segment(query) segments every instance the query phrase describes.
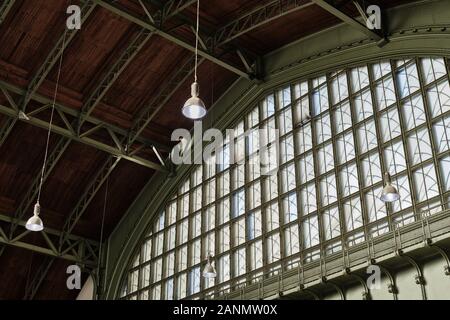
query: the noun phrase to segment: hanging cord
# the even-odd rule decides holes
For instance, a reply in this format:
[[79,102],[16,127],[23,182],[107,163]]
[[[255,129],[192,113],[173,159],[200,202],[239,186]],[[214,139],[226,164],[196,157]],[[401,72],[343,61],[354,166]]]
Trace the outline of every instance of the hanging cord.
[[63,36],[62,52],[61,52],[59,64],[55,89],[52,105],[51,115],[49,125],[49,129],[48,129],[46,145],[45,153],[43,165],[41,172],[40,182],[39,187],[37,199],[37,203],[41,202],[40,201],[42,187],[43,185],[46,166],[47,158],[48,156],[49,144],[51,132],[53,120],[56,101],[57,96],[59,87],[59,84],[62,66],[65,44],[67,32],[67,30],[66,30]]
[[197,76],[198,58],[198,52],[199,34],[199,23],[200,5],[200,0],[197,0],[197,10],[196,29],[196,36],[195,55],[195,68],[194,72],[195,76],[195,82],[197,82]]
[[[104,202],[102,217],[101,227],[100,234],[100,245],[98,262],[97,271],[98,269],[97,280],[97,288],[99,288],[101,279],[100,278],[100,272],[102,257],[102,245],[104,233],[104,226],[107,207],[108,194],[109,188],[109,176],[106,181],[105,191]],[[97,290],[97,297],[99,296],[99,292]]]

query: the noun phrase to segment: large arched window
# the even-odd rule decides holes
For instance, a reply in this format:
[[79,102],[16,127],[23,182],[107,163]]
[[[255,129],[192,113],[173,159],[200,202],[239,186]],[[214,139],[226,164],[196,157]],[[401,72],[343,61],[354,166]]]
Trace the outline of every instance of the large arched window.
[[[229,144],[224,145],[217,157],[223,160],[219,165],[212,159],[207,163],[193,168],[189,178],[179,188],[149,228],[124,277],[120,297],[128,299],[171,299],[216,297],[275,274],[282,268],[287,269],[338,253],[344,247],[350,247],[417,220],[424,211],[433,213],[449,208],[450,194],[450,94],[448,61],[441,58],[419,58],[387,61],[337,71],[314,78],[286,84],[263,97],[234,128],[238,134],[253,128],[276,127],[280,131],[279,168],[275,175],[263,176],[255,164],[227,164],[230,155]],[[400,195],[400,200],[388,205],[379,200],[383,184],[383,172],[389,172]],[[246,138],[236,137],[235,155],[250,158],[258,151],[258,140],[251,136]],[[218,275],[216,279],[206,279],[201,276],[206,254],[213,253]]]

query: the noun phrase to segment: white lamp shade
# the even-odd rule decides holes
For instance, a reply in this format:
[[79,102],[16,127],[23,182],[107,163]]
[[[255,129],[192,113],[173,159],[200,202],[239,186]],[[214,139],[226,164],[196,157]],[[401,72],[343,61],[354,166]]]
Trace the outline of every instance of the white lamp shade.
[[193,97],[189,98],[184,105],[182,109],[182,112],[185,117],[195,120],[203,118],[206,114],[207,112],[204,104],[202,100],[198,97]]
[[182,109],[182,112],[185,117],[195,120],[203,118],[206,115],[207,111],[204,102],[198,97],[199,95],[199,84],[195,81],[191,86],[191,98],[188,99],[184,105]]
[[384,202],[389,202],[387,203],[394,202],[400,199],[400,196],[398,192],[395,187],[394,187],[390,184],[389,184],[384,187],[382,192],[381,199]]
[[207,263],[203,272],[203,276],[206,278],[215,278],[217,274],[215,268],[209,263]]
[[34,215],[27,221],[26,225],[26,229],[30,231],[37,232],[41,231],[45,228],[44,227],[43,223],[39,216],[35,215]]

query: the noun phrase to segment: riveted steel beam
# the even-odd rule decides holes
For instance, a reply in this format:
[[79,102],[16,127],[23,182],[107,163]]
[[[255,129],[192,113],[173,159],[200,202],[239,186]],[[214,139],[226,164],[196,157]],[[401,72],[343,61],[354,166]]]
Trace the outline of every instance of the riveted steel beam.
[[61,249],[65,244],[68,239],[70,234],[77,223],[89,205],[90,203],[119,162],[120,158],[110,156],[99,171],[89,184],[80,198],[75,207],[70,214],[66,220],[64,225],[62,235],[61,233],[59,244]]
[[331,4],[327,1],[323,0],[310,0],[315,4],[319,6],[325,10],[338,18],[355,29],[366,35],[369,38],[379,42],[385,40],[384,36],[377,32],[368,28],[364,25],[360,23],[360,22],[349,16],[342,11]]
[[[28,250],[38,253],[67,260],[81,265],[88,266],[92,268],[97,266],[98,262],[100,245],[98,242],[71,234],[67,235],[67,240],[60,250],[58,249],[55,244],[63,233],[61,231],[46,227],[43,232],[37,233],[37,235],[42,237],[43,244],[39,245],[29,241],[26,237],[31,231],[25,230],[20,234],[12,238],[8,237],[1,225],[0,227],[0,245],[7,246],[11,246]],[[7,224],[13,223],[13,218],[5,215],[0,215],[0,221]],[[21,226],[25,226],[26,222],[22,220],[17,223]]]
[[[10,226],[10,238],[14,238],[14,233],[17,227],[19,222],[23,219],[35,200],[39,191],[39,188],[41,180],[41,171],[40,169],[29,188],[18,207],[14,212],[13,216],[13,220]],[[68,147],[71,141],[70,138],[62,137],[47,158],[46,165],[44,170],[43,181],[46,181],[60,159],[62,155]]]
[[[53,132],[81,143],[88,145],[97,149],[136,163],[140,165],[148,167],[155,170],[166,171],[166,169],[152,161],[139,157],[124,145],[120,147],[116,145],[111,145],[94,137],[87,135],[79,136],[70,122],[66,119],[64,122],[65,126],[60,126],[53,124],[51,128]],[[0,105],[0,113],[30,124],[47,130],[49,127],[49,121],[38,118],[39,114],[34,112],[29,114],[28,119],[18,117],[17,112],[13,107]],[[103,129],[110,135],[113,140],[123,141],[128,135],[127,131],[111,125],[91,117],[87,117],[85,122],[89,122],[91,126]],[[60,114],[66,117],[77,117],[78,113],[76,110],[66,107],[57,104],[55,107]],[[161,150],[168,151],[168,147],[139,137],[136,142],[142,143],[146,146],[154,146]],[[23,90],[0,81],[0,85],[7,89],[20,94]],[[41,103],[49,103],[48,99],[36,94],[33,99]],[[41,108],[40,112],[44,111],[51,106],[46,106],[46,108]]]
[[[110,145],[93,137],[85,136],[81,137],[76,134],[74,128],[66,128],[54,124],[50,127],[52,132],[90,146],[110,154],[130,161],[157,171],[168,171],[159,164],[144,158],[128,153],[126,146],[122,146],[122,148]],[[47,120],[42,120],[36,117],[29,117],[29,120],[20,120],[27,123],[47,130],[50,124]],[[0,113],[12,117],[16,116],[15,112],[11,109],[5,106],[0,105]]]
[[[168,33],[164,31],[155,25],[131,14],[125,11],[113,4],[114,2],[110,0],[94,0],[98,5],[130,21],[138,25],[151,31],[165,39],[178,45],[192,52],[195,52],[195,46],[186,42],[178,37]],[[201,49],[198,52],[199,55],[242,77],[249,79],[254,78],[254,75],[250,74],[245,71],[226,62],[216,57],[211,53]]]
[[198,2],[196,1],[198,0],[172,0],[165,3],[163,8],[162,11],[162,20],[163,22],[172,17],[175,16],[190,6]]
[[53,257],[48,257],[33,273],[33,278],[26,284],[25,293],[23,299],[24,300],[33,300],[40,287],[47,275],[49,271],[55,260],[55,258]]
[[15,0],[4,0],[2,4],[0,6],[0,24],[3,22],[11,9],[15,2]]
[[230,22],[216,31],[213,37],[213,42],[215,47],[221,46],[261,26],[281,17],[306,8],[314,4],[304,0],[300,0],[282,1],[276,0],[258,7]]
[[2,146],[8,137],[15,125],[17,121],[17,119],[15,118],[8,118],[7,120],[6,118],[0,129],[0,147]]

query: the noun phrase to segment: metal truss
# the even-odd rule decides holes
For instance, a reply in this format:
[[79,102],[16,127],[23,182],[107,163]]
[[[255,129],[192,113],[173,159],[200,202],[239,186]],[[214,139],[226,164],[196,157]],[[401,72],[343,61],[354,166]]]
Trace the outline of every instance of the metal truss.
[[349,16],[336,7],[332,5],[329,1],[323,0],[310,0],[315,4],[327,11],[355,29],[363,33],[368,37],[378,42],[379,46],[384,45],[387,41],[380,31],[380,33],[373,30],[371,30],[361,23],[353,18]]
[[[72,121],[68,120],[79,116],[79,111],[57,104],[55,107],[57,113],[64,124],[64,126],[53,124],[51,128],[52,132],[90,146],[118,157],[134,162],[138,164],[155,170],[166,171],[166,169],[158,163],[140,157],[131,149],[136,146],[128,146],[121,143],[128,135],[128,131],[111,125],[92,117],[85,117],[85,123],[89,123],[91,128],[80,135],[78,135]],[[51,100],[34,93],[33,99],[40,103],[44,103],[44,106],[28,113],[28,119],[19,118],[17,112],[13,107],[0,105],[0,113],[13,118],[47,130],[49,127],[49,122],[38,117],[43,112],[51,107]],[[144,146],[155,146],[162,150],[168,150],[168,147],[145,139],[140,138],[135,141]],[[5,90],[21,94],[23,90],[2,81],[0,81],[0,86]],[[93,136],[93,134],[100,131],[106,134],[111,142],[108,143],[103,139]]]
[[[30,82],[28,86],[25,94],[22,99],[20,106],[22,111],[25,111],[26,106],[31,99],[34,94],[50,72],[58,60],[65,49],[74,37],[78,30],[74,29],[65,31],[63,35],[59,38],[56,44],[49,54],[45,60],[44,64],[40,67]],[[81,8],[81,12],[82,22],[84,22],[90,15],[93,12],[96,5],[94,1],[85,1]]]
[[34,275],[31,281],[27,282],[24,295],[23,300],[33,300],[40,287],[47,275],[49,271],[55,260],[56,259],[52,257],[48,257],[44,262],[38,269],[33,272]]
[[[141,113],[134,122],[130,133],[128,143],[131,145],[136,141],[142,132],[154,117],[169,100],[173,94],[186,80],[192,73],[195,62],[195,57],[190,57],[188,61],[183,64],[170,78],[166,78],[166,82],[162,86],[159,94],[153,98],[151,102],[147,106],[143,107]],[[204,59],[200,59],[199,63],[203,63]]]
[[[10,230],[9,234],[10,238],[14,238],[14,233],[18,225],[19,221],[21,221],[32,205],[38,194],[41,176],[41,171],[39,171],[30,187],[24,197],[22,201],[14,212],[13,218],[13,222],[11,223]],[[71,141],[69,138],[62,137],[47,159],[46,166],[44,170],[43,180],[46,181],[60,159],[62,155],[68,147]]]
[[172,0],[165,3],[163,8],[162,11],[162,22],[163,22],[174,16],[175,16],[180,13],[185,9],[194,4],[197,3],[197,0]]
[[0,147],[4,144],[15,125],[17,121],[17,119],[15,118],[7,118],[0,129]]
[[[30,231],[24,229],[24,231],[12,238],[7,235],[3,228],[5,224],[12,224],[14,219],[8,216],[0,215],[0,244],[21,248],[42,254],[63,259],[91,268],[96,268],[98,263],[100,246],[98,242],[74,235],[70,234],[65,236],[67,239],[61,248],[57,248],[56,244],[63,233],[57,230],[49,228],[45,228],[45,230],[39,233],[35,233],[36,237],[40,237],[40,239],[32,239],[40,242],[32,241],[27,237],[30,233]],[[24,227],[26,222],[22,220],[17,224]]]
[[3,22],[11,9],[15,2],[15,0],[4,0],[2,4],[0,6],[0,24]]
[[313,3],[303,0],[294,0],[282,1],[276,0],[260,6],[222,27],[215,32],[213,39],[214,47],[218,47],[235,39],[250,31],[276,19],[313,5]]
[[[148,22],[138,17],[134,16],[114,5],[114,1],[110,0],[95,0],[98,5],[130,21],[138,25],[151,31],[165,39],[178,45],[192,52],[195,52],[195,46],[190,44],[179,38],[163,30],[151,22]],[[200,49],[198,52],[200,56],[205,58],[242,77],[249,79],[253,79],[256,75],[251,74],[220,59],[215,56],[210,52],[203,49]]]
[[148,41],[152,36],[154,34],[146,29],[142,29],[120,56],[103,79],[90,96],[86,103],[83,105],[78,126],[80,129],[86,117],[89,116],[120,75],[132,60]]
[[91,182],[86,189],[78,202],[75,207],[66,220],[59,241],[60,249],[65,245],[68,240],[70,240],[70,234],[77,223],[103,184],[112,172],[117,165],[121,158],[110,156]]

